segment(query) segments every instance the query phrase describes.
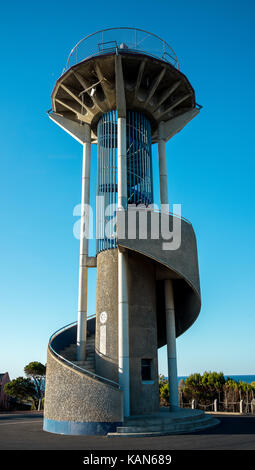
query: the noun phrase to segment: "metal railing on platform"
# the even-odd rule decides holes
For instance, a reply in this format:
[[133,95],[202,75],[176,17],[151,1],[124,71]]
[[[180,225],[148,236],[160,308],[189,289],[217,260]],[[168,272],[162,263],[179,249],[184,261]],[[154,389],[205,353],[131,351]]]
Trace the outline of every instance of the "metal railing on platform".
[[118,51],[145,54],[161,59],[179,69],[179,61],[172,47],[164,40],[158,36],[142,29],[125,27],[119,27],[117,28],[108,28],[93,33],[81,39],[74,47],[69,54],[66,67],[63,72],[64,72],[74,65],[92,56]]

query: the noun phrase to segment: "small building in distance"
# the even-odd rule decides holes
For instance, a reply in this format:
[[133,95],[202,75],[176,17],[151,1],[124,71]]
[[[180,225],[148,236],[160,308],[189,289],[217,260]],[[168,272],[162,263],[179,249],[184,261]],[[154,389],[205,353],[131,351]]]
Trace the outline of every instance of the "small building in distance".
[[9,382],[10,382],[10,378],[8,372],[4,372],[6,373],[0,373],[0,410],[8,410],[9,408],[9,399],[8,395],[4,392],[4,385]]

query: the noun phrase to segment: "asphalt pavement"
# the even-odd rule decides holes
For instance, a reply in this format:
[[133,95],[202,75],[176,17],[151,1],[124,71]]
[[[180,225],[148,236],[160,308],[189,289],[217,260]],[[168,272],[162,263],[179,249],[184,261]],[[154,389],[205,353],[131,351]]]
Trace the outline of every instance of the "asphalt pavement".
[[0,450],[103,450],[140,450],[138,449],[148,450],[255,450],[255,416],[247,415],[216,415],[221,420],[220,424],[214,428],[190,434],[162,436],[146,438],[133,437],[125,438],[121,437],[107,438],[107,436],[68,436],[60,435],[44,432],[42,428],[43,420],[41,413],[9,413],[5,414],[0,414]]

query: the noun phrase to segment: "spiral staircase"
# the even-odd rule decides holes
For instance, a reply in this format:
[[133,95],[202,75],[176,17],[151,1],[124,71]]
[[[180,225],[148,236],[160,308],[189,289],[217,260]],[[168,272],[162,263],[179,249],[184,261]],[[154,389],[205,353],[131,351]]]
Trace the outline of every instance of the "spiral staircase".
[[[77,323],[73,323],[54,333],[50,339],[48,349],[44,430],[64,434],[102,434],[110,437],[141,436],[145,437],[169,434],[196,432],[218,424],[218,420],[200,410],[180,409],[171,412],[167,409],[161,409],[157,412],[131,416],[124,418],[122,413],[123,405],[123,393],[118,383],[104,376],[104,368],[100,368],[100,376],[97,372],[96,363],[96,356],[98,352],[95,345],[96,315],[87,318],[87,328],[86,361],[76,361],[76,345]],[[191,224],[183,219],[182,224],[182,244],[179,250],[171,251],[162,250],[161,240],[148,239],[144,240],[131,240],[124,236],[118,239],[118,246],[133,253],[137,253],[153,261],[160,272],[160,279],[167,274],[172,273],[175,290],[176,310],[176,336],[182,334],[195,320],[200,310],[200,297],[195,235]],[[162,281],[158,280],[156,289],[157,293],[157,316],[158,348],[166,344],[166,326],[164,320],[164,293],[162,289]],[[120,222],[117,219],[117,229]]]
[[[182,409],[169,413],[168,408],[161,408],[158,413],[154,413],[126,418],[121,422],[113,424],[109,426],[98,425],[96,430],[98,434],[105,434],[109,437],[153,437],[174,434],[184,434],[198,432],[219,424],[219,420],[200,410]],[[97,375],[95,371],[95,315],[88,318],[87,354],[85,362],[76,361],[76,346],[75,342],[76,336],[76,323],[71,324],[55,333],[50,340],[48,353],[54,361],[59,361],[63,368],[68,368],[77,374],[82,374],[84,383],[89,382],[90,379],[97,381],[104,385],[106,389],[119,390],[118,384]],[[79,427],[79,422],[75,426],[62,428],[62,434],[81,434]],[[47,424],[43,427],[47,431],[59,433],[59,429],[57,426],[48,430]],[[87,426],[88,433],[95,433],[95,426]]]

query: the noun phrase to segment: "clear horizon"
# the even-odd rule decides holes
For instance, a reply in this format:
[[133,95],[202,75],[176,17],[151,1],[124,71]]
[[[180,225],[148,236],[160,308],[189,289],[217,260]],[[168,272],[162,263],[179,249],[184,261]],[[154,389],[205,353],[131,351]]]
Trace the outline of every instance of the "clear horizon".
[[[46,362],[47,343],[53,332],[77,319],[79,242],[73,235],[73,226],[77,219],[72,212],[81,200],[81,177],[82,147],[49,120],[46,111],[51,107],[50,96],[55,83],[65,66],[69,52],[82,37],[100,29],[117,26],[137,27],[157,34],[172,46],[180,62],[180,69],[187,77],[195,90],[197,102],[203,106],[199,115],[167,143],[169,201],[182,206],[182,215],[192,222],[197,238],[202,300],[202,308],[196,323],[177,340],[178,376],[187,376],[194,372],[215,371],[230,375],[254,375],[254,321],[255,303],[253,293],[255,256],[254,249],[255,228],[254,217],[254,176],[255,172],[253,114],[255,68],[254,61],[254,4],[247,0],[206,2],[185,0],[177,5],[161,0],[155,11],[153,2],[131,0],[123,15],[118,3],[113,0],[109,9],[101,0],[97,3],[100,14],[86,17],[86,2],[77,1],[75,9],[71,11],[66,0],[40,4],[16,1],[2,4],[1,26],[2,62],[5,72],[1,76],[1,101],[0,198],[2,221],[1,231],[0,308],[1,316],[0,373],[8,371],[11,379],[24,374],[23,369],[31,361]],[[96,270],[90,269],[88,314],[95,313]],[[157,148],[153,146],[154,201],[159,205],[159,190]],[[95,207],[96,177],[96,150],[94,146],[92,153],[91,205]],[[167,375],[166,347],[159,349],[159,373]],[[94,255],[95,245],[92,241],[89,252]]]

